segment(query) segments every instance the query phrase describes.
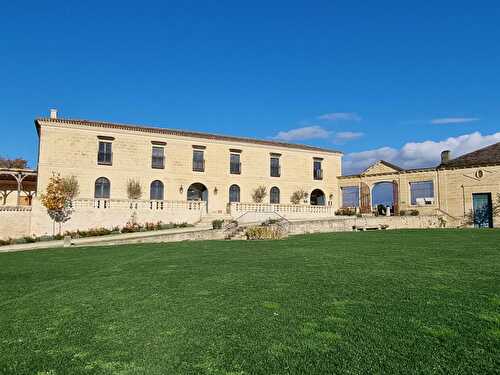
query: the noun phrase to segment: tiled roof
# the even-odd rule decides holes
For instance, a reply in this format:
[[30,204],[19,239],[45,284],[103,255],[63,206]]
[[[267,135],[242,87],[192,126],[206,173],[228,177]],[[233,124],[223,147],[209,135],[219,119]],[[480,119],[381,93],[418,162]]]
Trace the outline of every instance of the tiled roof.
[[500,164],[500,142],[469,153],[456,158],[444,163],[441,163],[437,168],[463,168],[479,166],[491,165],[495,165]]
[[58,119],[48,118],[40,118],[35,120],[37,128],[40,126],[40,122],[59,123],[71,125],[78,125],[103,128],[136,131],[157,134],[172,135],[176,136],[200,138],[205,139],[247,143],[304,150],[324,152],[338,154],[343,154],[339,151],[300,144],[255,139],[242,137],[229,136],[206,133],[163,128],[125,124],[97,121],[56,118]]

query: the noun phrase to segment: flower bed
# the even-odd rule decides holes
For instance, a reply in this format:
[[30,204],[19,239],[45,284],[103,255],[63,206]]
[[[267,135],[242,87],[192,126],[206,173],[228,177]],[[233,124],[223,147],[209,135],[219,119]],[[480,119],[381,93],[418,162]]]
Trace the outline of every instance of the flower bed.
[[128,222],[125,226],[121,228],[117,226],[111,229],[102,227],[98,228],[94,228],[87,230],[67,231],[63,234],[59,234],[52,236],[48,235],[38,236],[26,236],[14,239],[0,240],[0,246],[40,242],[56,240],[62,240],[65,236],[69,236],[72,238],[83,238],[117,234],[124,233],[129,233],[153,231],[180,228],[193,227],[193,224],[183,223],[178,224],[176,223],[163,223],[161,221],[154,223],[149,223],[141,224]]

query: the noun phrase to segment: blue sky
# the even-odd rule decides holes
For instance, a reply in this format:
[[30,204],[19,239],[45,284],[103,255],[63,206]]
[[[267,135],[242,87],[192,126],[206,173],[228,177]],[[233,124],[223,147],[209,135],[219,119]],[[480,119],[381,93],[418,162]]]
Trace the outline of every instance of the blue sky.
[[0,155],[26,157],[35,166],[38,141],[32,119],[47,115],[50,107],[58,108],[61,116],[142,124],[262,138],[275,138],[342,150],[346,153],[346,172],[356,172],[375,159],[387,159],[406,167],[434,164],[443,147],[459,154],[500,140],[500,26],[500,8],[495,1],[472,2],[448,1],[411,3],[398,1],[375,2],[347,1],[281,1],[251,2],[219,1],[112,2],[27,1],[4,3],[0,15]]

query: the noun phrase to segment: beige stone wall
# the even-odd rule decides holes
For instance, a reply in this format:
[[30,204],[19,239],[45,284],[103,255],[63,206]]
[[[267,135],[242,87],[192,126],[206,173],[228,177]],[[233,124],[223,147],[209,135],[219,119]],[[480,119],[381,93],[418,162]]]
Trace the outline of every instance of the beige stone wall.
[[[472,209],[472,201],[473,193],[491,193],[494,202],[497,194],[500,193],[500,166],[491,166],[489,167],[483,167],[460,169],[440,170],[438,175],[440,189],[439,194],[440,208],[451,215],[461,217]],[[493,219],[495,227],[500,227],[500,216]],[[476,177],[476,172],[480,170],[484,173],[482,178]]]
[[[359,185],[361,181],[367,183],[372,189],[375,183],[385,181],[397,181],[399,185],[399,205],[401,210],[417,209],[422,215],[430,215],[441,212],[448,214],[454,217],[463,219],[464,215],[472,209],[472,201],[473,193],[491,193],[493,202],[500,191],[500,166],[481,167],[460,169],[427,170],[398,173],[393,173],[339,178],[339,188]],[[410,183],[419,181],[433,181],[434,187],[434,204],[422,206],[411,204],[410,193]],[[493,219],[495,227],[500,227],[500,217]],[[483,175],[480,179],[475,176],[480,169]],[[342,205],[340,192],[338,205]]]
[[[209,189],[208,210],[212,213],[225,213],[229,195],[228,188],[233,184],[239,185],[241,190],[241,202],[251,202],[251,192],[259,185],[265,185],[268,190],[274,186],[280,187],[281,203],[289,203],[291,194],[301,188],[309,192],[317,188],[324,191],[327,201],[332,194],[332,204],[336,206],[338,199],[337,177],[341,170],[341,154],[302,150],[282,147],[164,135],[117,129],[96,128],[58,123],[42,123],[40,134],[40,150],[38,184],[38,192],[43,192],[52,171],[65,176],[74,175],[80,180],[80,198],[92,198],[94,194],[94,182],[99,177],[107,177],[111,182],[111,199],[126,199],[126,183],[129,178],[135,178],[141,182],[144,193],[143,198],[148,200],[150,183],[157,179],[165,183],[165,200],[186,200],[187,189],[194,182],[202,183]],[[113,142],[113,166],[97,165],[98,136],[110,136],[116,138]],[[152,141],[160,141],[168,143],[165,147],[166,162],[165,169],[152,169],[151,164]],[[205,172],[192,172],[193,145],[205,146]],[[241,149],[242,175],[229,174],[230,148]],[[269,166],[270,153],[281,153],[281,177],[270,177]],[[313,180],[313,157],[323,158],[323,180]],[[182,185],[183,193],[179,192]]]
[[[339,188],[343,187],[358,186],[362,182],[366,183],[372,191],[375,184],[383,182],[391,182],[396,181],[399,186],[399,193],[398,202],[400,210],[409,210],[416,209],[423,214],[433,214],[438,206],[437,194],[438,188],[437,184],[438,180],[436,171],[416,171],[409,173],[390,173],[371,175],[364,175],[360,177],[344,178],[339,178]],[[411,205],[410,183],[421,181],[433,181],[434,187],[434,193],[435,199],[433,204],[423,206],[421,205]],[[341,193],[339,193],[340,198],[339,205],[341,205]]]
[[[137,223],[142,224],[149,222],[155,223],[160,221],[164,223],[185,223],[193,224],[199,222],[202,216],[203,211],[199,209],[187,209],[182,207],[174,208],[165,207],[164,209],[150,209],[144,205],[137,207],[133,204],[132,208],[125,204],[116,205],[112,202],[112,208],[95,208],[91,206],[81,206],[75,207],[70,219],[62,225],[62,232],[66,231],[85,230],[102,227],[110,229],[117,226],[121,228],[131,219],[133,214]],[[39,201],[34,201],[32,209],[31,225],[29,229],[29,233],[37,236],[44,235],[52,235],[54,228],[45,208],[41,205]],[[55,229],[58,233],[58,225]]]
[[395,229],[418,229],[439,228],[440,224],[438,216],[430,216],[402,217],[398,216],[386,217],[380,216],[378,217],[371,217],[355,218],[357,217],[329,219],[311,221],[293,222],[290,225],[290,234],[320,233],[331,232],[353,231],[353,227],[371,229],[386,225],[388,230]]
[[31,207],[7,208],[2,208],[0,205],[0,239],[18,238],[30,235],[31,213]]

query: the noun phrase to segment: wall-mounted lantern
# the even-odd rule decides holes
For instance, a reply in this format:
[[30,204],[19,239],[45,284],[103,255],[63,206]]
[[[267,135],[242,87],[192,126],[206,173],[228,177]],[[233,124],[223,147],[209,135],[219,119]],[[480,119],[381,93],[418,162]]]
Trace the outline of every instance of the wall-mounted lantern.
[[213,192],[215,196],[216,194],[217,196],[218,191],[217,187],[215,187]]
[[182,185],[181,185],[179,189],[179,193],[182,194],[183,194],[184,189]]

